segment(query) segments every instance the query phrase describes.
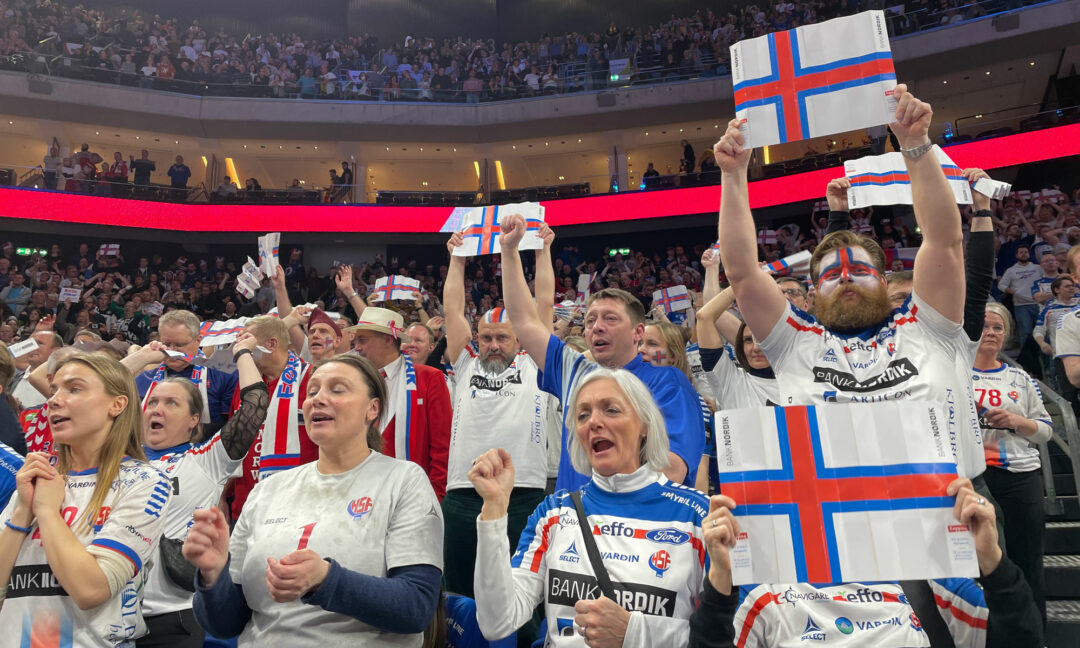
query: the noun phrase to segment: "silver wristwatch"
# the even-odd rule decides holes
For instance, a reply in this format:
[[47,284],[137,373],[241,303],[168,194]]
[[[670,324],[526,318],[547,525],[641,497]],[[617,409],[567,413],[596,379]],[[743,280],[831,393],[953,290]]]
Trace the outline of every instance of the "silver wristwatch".
[[933,145],[932,141],[927,141],[926,143],[916,147],[908,149],[900,149],[900,153],[906,158],[914,160],[920,158],[930,150],[932,149]]

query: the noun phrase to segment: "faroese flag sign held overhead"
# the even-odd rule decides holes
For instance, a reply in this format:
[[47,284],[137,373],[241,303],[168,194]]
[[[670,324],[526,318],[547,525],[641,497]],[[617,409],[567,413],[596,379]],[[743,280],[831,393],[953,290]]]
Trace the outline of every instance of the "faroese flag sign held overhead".
[[742,129],[749,147],[758,147],[823,136],[891,123],[896,105],[891,93],[897,84],[883,11],[869,11],[739,42],[730,47],[736,116],[746,120]]

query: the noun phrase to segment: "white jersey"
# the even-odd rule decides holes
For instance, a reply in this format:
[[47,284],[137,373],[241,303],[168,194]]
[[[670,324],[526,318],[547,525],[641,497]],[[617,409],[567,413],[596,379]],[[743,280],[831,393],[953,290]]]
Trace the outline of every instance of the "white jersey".
[[273,602],[266,585],[267,559],[305,548],[337,561],[345,569],[382,578],[393,568],[422,564],[443,568],[443,523],[441,509],[428,478],[419,465],[372,452],[360,465],[342,474],[321,474],[316,461],[275,475],[273,479],[260,481],[247,499],[230,541],[230,576],[234,583],[241,585],[252,616],[239,638],[239,647],[326,648],[336,646],[422,646],[423,634],[404,635],[385,633],[356,619],[296,600],[288,603]]
[[[747,648],[790,648],[816,645],[847,648],[914,648],[931,645],[921,623],[908,603],[901,587],[895,583],[860,584],[854,583],[817,587],[805,583],[792,585],[759,585],[740,588],[740,604],[733,619],[738,645]],[[981,648],[985,645],[988,610],[982,590],[971,579],[942,579],[930,582],[940,614],[948,628],[957,648]]]
[[[225,484],[242,463],[242,459],[234,460],[229,457],[221,442],[220,434],[215,434],[211,439],[197,446],[186,445],[158,452],[145,448],[151,465],[161,471],[169,479],[172,489],[172,496],[164,517],[164,538],[185,540],[195,509],[214,507],[218,503]],[[191,608],[193,594],[173,583],[164,570],[160,568],[150,572],[144,593],[143,610],[144,616],[152,616]]]
[[[0,613],[0,648],[23,648],[27,646],[133,647],[135,639],[147,632],[140,609],[143,589],[163,528],[163,517],[171,492],[171,486],[162,474],[141,460],[127,459],[121,463],[120,470],[103,505],[89,525],[87,511],[97,480],[97,469],[70,473],[68,477],[61,513],[78,540],[91,554],[115,552],[131,563],[131,578],[107,601],[93,609],[81,610],[63,589],[49,565],[37,525],[32,525],[33,531],[24,538],[14,565]],[[15,507],[17,496],[13,494],[0,518],[7,521]]]
[[744,370],[728,352],[729,347],[725,345],[723,355],[710,371],[705,372],[705,379],[710,389],[706,395],[714,399],[719,410],[775,406],[780,403],[779,387],[776,379],[754,374]]
[[519,353],[507,369],[496,375],[485,373],[480,365],[480,358],[471,346],[467,344],[454,363],[454,372],[459,382],[454,403],[448,464],[447,490],[473,487],[467,475],[477,457],[492,448],[503,447],[513,458],[515,473],[514,487],[545,488],[547,478],[550,395],[540,389],[537,381],[538,367],[527,353]]
[[[987,465],[1005,469],[1011,472],[1026,472],[1037,470],[1041,465],[1038,443],[1048,441],[1052,433],[1051,419],[1042,401],[1041,392],[1032,378],[1023,370],[1002,363],[997,369],[984,371],[972,369],[973,388],[980,418]],[[1035,421],[1038,431],[1028,438],[1010,430],[989,427],[982,415],[989,409],[999,408]]]
[[1080,356],[1080,308],[1076,308],[1062,315],[1057,321],[1054,347],[1055,357],[1061,357]]
[[[646,466],[629,475],[596,476],[581,489],[583,504],[599,553],[615,589],[616,602],[631,613],[624,646],[686,646],[689,636],[689,617],[696,608],[708,566],[701,524],[708,511],[708,498],[696,490],[672,483]],[[584,647],[584,639],[572,628],[577,601],[599,598],[600,593],[571,498],[565,490],[546,498],[530,516],[512,558],[506,540],[506,517],[490,521],[477,520],[477,558],[475,576],[477,622],[487,639],[505,638],[531,617],[537,604],[543,603],[547,626],[546,647]]]
[[957,357],[970,357],[970,343],[961,325],[950,321],[913,294],[881,324],[856,333],[844,334],[826,329],[811,316],[787,304],[785,312],[769,334],[760,344],[777,376],[782,405],[814,405],[833,402],[878,402],[896,400],[939,402],[946,408],[948,431],[960,476],[973,478],[985,471],[984,452],[972,392],[969,363],[964,370]]

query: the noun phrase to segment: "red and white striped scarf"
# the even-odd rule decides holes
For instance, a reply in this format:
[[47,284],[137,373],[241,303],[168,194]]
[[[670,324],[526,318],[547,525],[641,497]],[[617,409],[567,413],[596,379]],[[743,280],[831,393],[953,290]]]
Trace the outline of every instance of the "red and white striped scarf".
[[263,425],[260,429],[259,460],[257,468],[260,480],[275,472],[290,469],[300,465],[301,446],[300,441],[300,429],[302,413],[296,395],[308,366],[299,356],[290,351],[286,365],[278,381],[267,410]]

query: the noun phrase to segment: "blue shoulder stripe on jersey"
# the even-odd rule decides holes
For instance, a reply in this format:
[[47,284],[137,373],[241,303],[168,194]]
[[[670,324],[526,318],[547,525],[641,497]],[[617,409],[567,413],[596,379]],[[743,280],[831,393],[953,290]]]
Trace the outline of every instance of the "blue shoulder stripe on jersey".
[[523,529],[516,548],[511,558],[511,567],[516,568],[520,567],[525,554],[536,537],[538,529],[541,523],[553,515],[558,515],[563,507],[573,507],[569,499],[569,493],[564,489],[547,496],[537,507],[529,517]]
[[107,538],[97,538],[90,545],[97,546],[112,550],[120,554],[126,558],[134,565],[136,575],[142,568],[142,562],[138,554],[133,550],[118,541]]
[[973,579],[965,578],[946,578],[944,579],[935,579],[934,582],[954,594],[973,607],[988,608],[983,591],[976,583]]

